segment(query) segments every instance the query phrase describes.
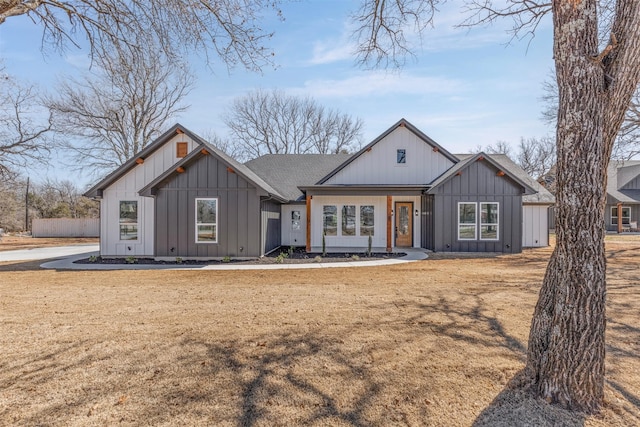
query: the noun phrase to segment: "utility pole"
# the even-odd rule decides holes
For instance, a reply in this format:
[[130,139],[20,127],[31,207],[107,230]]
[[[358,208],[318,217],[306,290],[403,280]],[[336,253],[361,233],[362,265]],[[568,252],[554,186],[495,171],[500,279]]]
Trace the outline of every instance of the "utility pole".
[[24,229],[28,232],[28,220],[29,216],[28,212],[29,204],[29,186],[30,180],[29,182],[29,177],[27,177],[27,181],[25,199],[25,225]]

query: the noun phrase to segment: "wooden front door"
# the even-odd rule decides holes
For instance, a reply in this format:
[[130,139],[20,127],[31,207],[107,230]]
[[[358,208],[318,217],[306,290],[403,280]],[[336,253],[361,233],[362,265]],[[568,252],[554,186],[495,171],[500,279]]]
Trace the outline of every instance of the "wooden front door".
[[413,247],[413,220],[412,216],[413,208],[413,202],[395,202],[395,235],[396,239],[395,244],[396,247]]

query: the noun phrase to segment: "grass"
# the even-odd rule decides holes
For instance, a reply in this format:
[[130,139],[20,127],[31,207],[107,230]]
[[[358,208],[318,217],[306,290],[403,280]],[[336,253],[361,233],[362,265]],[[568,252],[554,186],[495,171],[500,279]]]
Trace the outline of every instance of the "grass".
[[640,329],[637,325],[640,308],[640,282],[637,267],[640,257],[640,239],[626,240],[607,240],[609,269],[606,406],[600,415],[588,417],[563,411],[509,390],[508,383],[523,366],[529,325],[550,249],[528,250],[518,255],[476,257],[438,254],[429,260],[399,266],[310,270],[241,271],[41,271],[34,262],[0,264],[0,420],[7,425],[224,425],[235,426],[309,425],[350,426],[423,425],[544,425],[607,426],[640,425]]

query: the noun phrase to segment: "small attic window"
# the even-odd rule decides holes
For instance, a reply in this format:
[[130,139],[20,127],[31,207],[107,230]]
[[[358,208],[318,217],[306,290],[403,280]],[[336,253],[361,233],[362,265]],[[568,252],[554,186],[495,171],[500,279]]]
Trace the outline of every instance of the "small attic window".
[[181,158],[185,157],[188,153],[188,143],[186,142],[177,142],[176,145],[176,156],[177,158]]
[[397,149],[397,163],[400,164],[406,164],[406,149]]

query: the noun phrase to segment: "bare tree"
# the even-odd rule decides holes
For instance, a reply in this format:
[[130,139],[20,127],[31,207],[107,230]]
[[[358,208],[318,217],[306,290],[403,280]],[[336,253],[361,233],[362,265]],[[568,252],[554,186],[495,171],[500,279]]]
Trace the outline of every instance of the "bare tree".
[[[612,159],[617,160],[629,160],[640,153],[640,86],[632,98],[626,113],[624,121],[617,136],[612,152]],[[543,93],[541,99],[544,103],[543,109],[541,113],[541,117],[544,122],[550,125],[555,125],[557,119],[558,105],[558,89],[554,78],[549,78],[542,83]]]
[[[532,321],[527,352],[527,363],[518,383],[535,395],[566,408],[594,413],[602,406],[604,393],[606,268],[604,244],[605,229],[604,210],[606,199],[606,173],[616,136],[620,129],[633,94],[640,82],[640,0],[581,1],[565,0],[543,3],[527,0],[506,0],[504,8],[495,9],[491,0],[469,0],[466,5],[473,15],[466,21],[467,25],[490,22],[504,16],[514,18],[514,35],[532,33],[545,14],[551,13],[553,18],[554,40],[553,52],[559,96],[558,118],[556,128],[557,161],[556,200],[556,245],[548,266]],[[409,0],[366,0],[361,16],[370,31],[356,33],[365,40],[360,43],[359,59],[363,60],[378,52],[389,55],[402,50],[403,37],[398,40],[399,24],[407,19],[388,19],[385,8],[395,4],[395,14],[411,18],[418,16],[425,22],[429,22],[436,7],[442,2],[438,0],[427,0],[418,4]],[[601,4],[610,15],[598,21]],[[399,44],[399,49],[385,49],[385,43]],[[603,34],[607,34],[606,43],[601,43]]]
[[518,152],[515,158],[517,164],[531,176],[537,179],[549,173],[556,162],[556,147],[555,140],[550,136],[539,138],[521,138],[518,148]]
[[210,63],[210,53],[214,53],[229,67],[240,65],[252,70],[260,70],[264,65],[272,63],[273,52],[264,46],[273,34],[263,30],[259,24],[263,13],[270,11],[280,15],[279,0],[155,0],[151,2],[146,0],[74,0],[56,1],[34,0],[0,0],[0,24],[10,17],[22,16],[28,17],[43,29],[42,41],[53,48],[63,50],[70,45],[77,46],[85,40],[89,41],[93,54],[105,43],[122,47],[126,46],[143,50],[146,46],[138,45],[128,37],[132,34],[145,34],[157,41],[166,55],[186,55],[196,52],[202,53]]
[[0,177],[6,179],[11,175],[31,161],[46,162],[49,153],[52,146],[50,137],[52,126],[52,117],[41,106],[41,100],[34,85],[21,85],[11,77],[2,73],[2,68],[0,68],[0,77],[1,81],[0,88]]
[[72,181],[66,180],[48,179],[43,182],[33,186],[30,192],[29,197],[30,218],[94,218],[98,217],[99,211],[99,203],[83,196],[81,191]]
[[74,138],[67,139],[66,146],[73,152],[72,165],[79,169],[89,170],[95,175],[116,168],[131,158],[162,132],[168,121],[187,108],[181,101],[191,90],[193,79],[186,65],[172,58],[167,58],[160,49],[154,47],[153,40],[147,40],[144,51],[117,46],[97,52],[96,64],[99,68],[81,79],[70,79],[59,82],[56,97],[48,100],[47,105],[54,114],[56,131]]
[[312,99],[290,96],[279,90],[266,91],[256,90],[235,100],[223,120],[230,130],[237,152],[241,153],[241,157],[246,160],[258,157],[264,154],[274,154],[335,153],[352,151],[359,143],[361,137],[362,121],[341,113],[335,110],[327,110]]

